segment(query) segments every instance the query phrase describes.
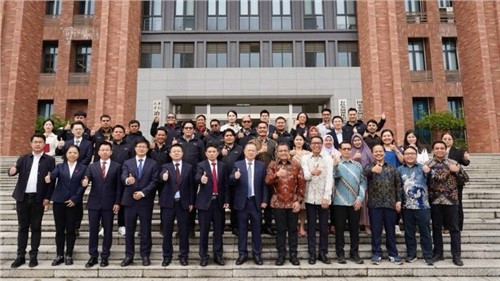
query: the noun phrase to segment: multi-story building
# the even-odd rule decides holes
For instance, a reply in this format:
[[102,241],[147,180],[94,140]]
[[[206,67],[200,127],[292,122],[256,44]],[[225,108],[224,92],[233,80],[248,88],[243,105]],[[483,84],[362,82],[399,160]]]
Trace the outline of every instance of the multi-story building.
[[25,149],[37,115],[57,114],[68,118],[78,109],[88,111],[88,127],[97,125],[101,114],[106,113],[112,116],[114,123],[126,123],[133,118],[140,120],[146,133],[154,116],[159,115],[163,122],[167,112],[176,112],[179,119],[190,119],[200,114],[224,120],[229,109],[258,118],[260,110],[267,108],[272,114],[272,119],[283,115],[291,124],[298,113],[304,110],[317,123],[323,106],[332,108],[333,113],[345,116],[349,107],[357,108],[362,118],[378,118],[385,112],[388,121],[386,127],[394,129],[400,141],[406,129],[414,127],[414,122],[429,112],[449,110],[465,116],[470,152],[500,152],[500,112],[500,36],[498,30],[500,5],[495,1],[406,0],[402,1],[350,0],[219,0],[83,1],[54,0],[50,1],[5,1],[0,4],[2,28],[1,111],[2,155],[18,154]]

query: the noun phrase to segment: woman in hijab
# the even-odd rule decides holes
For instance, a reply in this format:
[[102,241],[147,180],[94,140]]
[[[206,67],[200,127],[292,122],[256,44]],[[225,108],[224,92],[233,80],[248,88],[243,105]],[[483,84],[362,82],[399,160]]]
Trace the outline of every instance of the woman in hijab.
[[[351,138],[352,152],[352,159],[359,162],[363,167],[370,162],[374,162],[374,158],[372,153],[370,149],[359,133],[355,133]],[[365,196],[361,210],[360,223],[359,223],[362,230],[364,228],[365,232],[369,235],[371,234],[369,218],[367,205],[368,197],[369,196]]]

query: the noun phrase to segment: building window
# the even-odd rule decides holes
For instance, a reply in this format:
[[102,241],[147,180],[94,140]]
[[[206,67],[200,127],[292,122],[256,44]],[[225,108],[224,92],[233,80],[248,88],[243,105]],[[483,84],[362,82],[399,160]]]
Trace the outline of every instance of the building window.
[[38,100],[37,113],[37,114],[39,117],[48,118],[52,115],[53,115],[53,100]]
[[325,67],[325,43],[323,42],[308,42],[306,43],[305,44],[305,66],[308,67]]
[[417,121],[423,118],[431,113],[431,106],[433,103],[433,98],[413,98],[413,115],[415,131],[419,137],[419,141],[423,144],[431,144],[431,131],[427,128],[419,128],[415,125]]
[[439,0],[439,8],[449,8],[453,7],[453,1],[451,0]]
[[359,66],[358,46],[358,42],[338,42],[338,53],[337,60],[338,58],[337,66],[344,67],[350,67]]
[[48,15],[60,15],[61,11],[61,0],[47,0],[46,3],[46,10],[45,14]]
[[162,0],[151,0],[149,1],[143,1],[143,23],[142,27],[144,31],[155,31],[162,30]]
[[221,68],[226,67],[227,61],[227,44],[225,43],[207,43],[207,61],[206,66],[210,68]]
[[41,71],[43,73],[56,73],[57,66],[58,46],[58,42],[56,41],[44,41],[43,44],[43,53]]
[[336,9],[337,13],[336,18],[336,29],[357,29],[356,16],[356,4],[355,0],[336,0]]
[[90,73],[91,67],[91,63],[92,45],[90,41],[82,41],[84,42],[79,42],[75,43],[75,63],[74,72],[81,73]]
[[240,55],[240,67],[259,67],[260,65],[260,44],[258,43],[240,43],[239,47]]
[[259,30],[259,0],[240,0],[240,30]]
[[141,46],[141,60],[140,67],[143,68],[162,68],[161,44],[162,43],[142,43]]
[[194,10],[195,0],[176,0],[175,5],[175,30],[193,30],[195,26]]
[[193,68],[194,66],[194,44],[192,43],[174,43],[174,52],[173,67],[176,68]]
[[442,41],[442,49],[443,55],[444,69],[446,70],[455,71],[459,70],[458,60],[457,57],[456,38],[443,38]]
[[324,29],[324,23],[323,4],[323,0],[304,0],[304,29]]
[[208,0],[208,11],[207,26],[208,30],[227,30],[227,5],[226,0]]
[[272,30],[291,30],[291,5],[290,0],[272,0]]
[[272,47],[272,66],[275,67],[293,67],[293,44],[290,42],[273,42]]
[[424,39],[419,38],[415,38],[413,39],[409,39],[408,42],[409,67],[410,71],[422,71],[426,70],[425,49],[425,43]]
[[463,98],[459,97],[449,97],[448,100],[448,111],[452,113],[453,114],[455,118],[462,118],[464,117],[463,110]]
[[417,24],[423,22],[427,22],[427,15],[425,7],[425,1],[423,0],[406,0],[404,1],[405,5],[405,8],[407,20],[408,23],[413,23]]
[[84,15],[94,15],[94,0],[82,0],[80,1],[76,1],[75,4],[75,14]]

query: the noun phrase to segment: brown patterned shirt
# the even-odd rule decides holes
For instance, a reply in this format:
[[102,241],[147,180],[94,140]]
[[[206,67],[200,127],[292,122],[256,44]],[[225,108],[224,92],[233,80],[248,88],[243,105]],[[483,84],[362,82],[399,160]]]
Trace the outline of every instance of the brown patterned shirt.
[[[265,182],[273,188],[270,188],[274,191],[269,205],[273,208],[286,209],[292,209],[294,202],[302,203],[304,196],[306,183],[304,177],[303,171],[300,163],[292,159],[283,164],[281,161],[273,161],[268,165]],[[287,173],[286,177],[278,177],[277,172],[283,167],[286,169]]]

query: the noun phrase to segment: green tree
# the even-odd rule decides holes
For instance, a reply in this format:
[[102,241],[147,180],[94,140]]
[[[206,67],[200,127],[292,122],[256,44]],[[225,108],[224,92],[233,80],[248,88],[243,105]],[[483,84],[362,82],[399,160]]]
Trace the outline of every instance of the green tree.
[[466,128],[465,121],[463,117],[457,117],[451,112],[445,111],[447,112],[437,112],[429,114],[424,117],[416,122],[416,127],[423,129],[428,129],[432,132],[433,140],[439,140],[441,136],[444,132],[451,132],[454,137],[454,145],[462,148],[466,148],[466,141],[464,132]]
[[67,122],[71,122],[70,120],[66,120],[55,114],[47,118],[43,116],[38,116],[36,119],[35,124],[35,128],[36,132],[44,133],[43,124],[43,122],[47,119],[51,119],[55,122],[53,131],[57,134],[60,128],[63,128]]

